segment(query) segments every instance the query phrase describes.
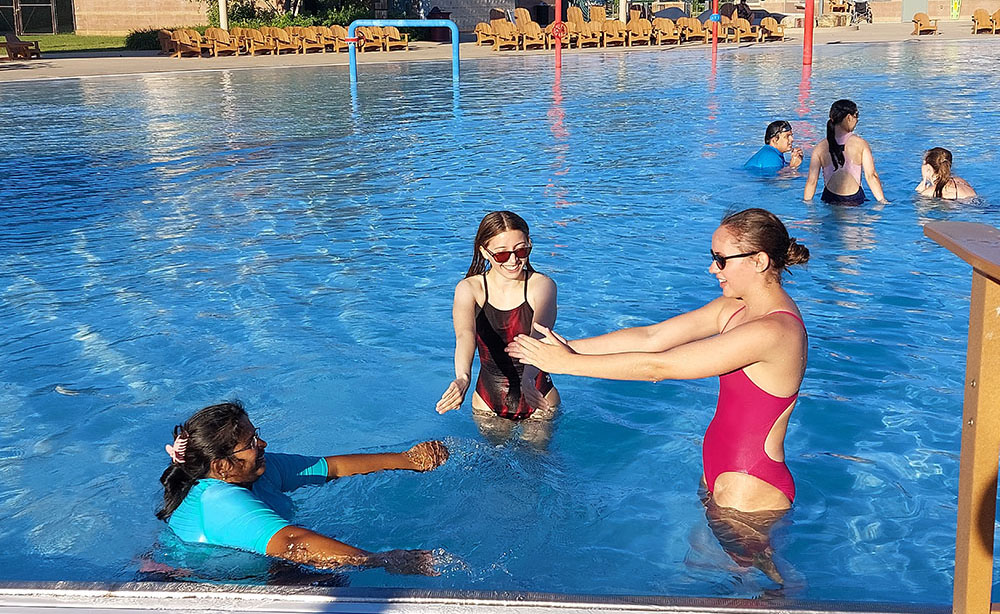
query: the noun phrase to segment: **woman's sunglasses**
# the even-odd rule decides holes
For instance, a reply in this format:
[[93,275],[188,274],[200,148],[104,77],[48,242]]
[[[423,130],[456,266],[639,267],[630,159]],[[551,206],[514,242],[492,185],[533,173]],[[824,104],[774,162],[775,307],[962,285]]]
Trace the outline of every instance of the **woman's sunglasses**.
[[258,449],[260,440],[260,428],[255,428],[254,434],[250,444],[247,446],[233,451],[234,455],[247,450],[254,449]]
[[717,266],[719,270],[723,270],[726,265],[726,261],[730,259],[740,258],[752,256],[758,253],[757,251],[725,256],[720,255],[710,250],[711,257]]
[[520,247],[513,250],[501,251],[494,253],[484,246],[483,248],[497,263],[506,263],[512,255],[522,260],[526,259],[530,253],[531,249],[531,245],[528,246]]

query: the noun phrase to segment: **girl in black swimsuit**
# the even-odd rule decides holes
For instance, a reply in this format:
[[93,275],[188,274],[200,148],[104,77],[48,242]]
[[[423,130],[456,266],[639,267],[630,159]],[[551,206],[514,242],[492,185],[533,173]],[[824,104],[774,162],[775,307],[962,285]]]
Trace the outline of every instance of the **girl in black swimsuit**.
[[455,377],[436,405],[439,414],[460,407],[471,383],[471,368],[474,354],[478,348],[481,366],[472,400],[473,416],[484,435],[495,441],[506,439],[517,422],[522,423],[522,438],[544,446],[548,438],[551,419],[559,402],[559,396],[548,375],[533,367],[527,367],[512,359],[504,349],[519,334],[532,334],[535,322],[549,328],[554,324],[556,315],[556,286],[550,278],[534,271],[528,260],[531,249],[528,227],[522,218],[511,212],[499,211],[487,214],[480,224],[474,243],[473,259],[465,278],[456,286],[453,315],[456,338]]

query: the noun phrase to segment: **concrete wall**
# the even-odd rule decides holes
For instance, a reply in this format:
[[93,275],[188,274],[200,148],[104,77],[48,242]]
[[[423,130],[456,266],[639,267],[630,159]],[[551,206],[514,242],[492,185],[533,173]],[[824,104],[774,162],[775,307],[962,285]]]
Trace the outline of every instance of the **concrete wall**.
[[442,11],[451,13],[450,19],[455,22],[461,32],[473,31],[478,22],[489,22],[490,8],[508,9],[512,11],[515,7],[515,0],[421,0],[420,4],[426,16],[435,5]]
[[74,8],[77,34],[92,35],[115,34],[125,34],[132,30],[151,28],[201,25],[207,23],[206,3],[195,0],[74,0]]
[[[991,15],[1000,8],[1000,0],[962,0],[960,12],[960,20],[967,22],[971,32],[971,17],[974,11],[980,8],[984,9]],[[946,19],[951,19],[951,0],[928,0],[928,13],[931,18]]]

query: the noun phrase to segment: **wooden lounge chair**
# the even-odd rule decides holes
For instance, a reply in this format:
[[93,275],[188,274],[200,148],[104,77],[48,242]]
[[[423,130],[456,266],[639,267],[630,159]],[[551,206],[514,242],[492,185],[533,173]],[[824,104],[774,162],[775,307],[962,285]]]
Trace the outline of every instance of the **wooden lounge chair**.
[[603,35],[602,23],[585,22],[580,26],[572,26],[577,29],[576,35],[577,49],[582,48],[586,45],[592,45],[596,47],[603,47]]
[[314,27],[301,27],[298,32],[297,44],[301,53],[305,54],[311,51],[317,51],[322,53],[326,53],[326,46],[325,41],[320,35]]
[[201,57],[202,53],[202,49],[201,44],[192,40],[186,30],[182,29],[172,31],[171,36],[174,52],[171,57],[182,57],[186,55],[197,57]]
[[[573,42],[577,40],[578,34],[576,25],[571,22],[566,21],[562,23],[565,27],[565,32],[562,38],[562,45],[567,49],[571,48]],[[554,48],[555,44],[555,38],[552,33],[556,22],[553,22],[544,28],[547,44],[547,48]]]
[[346,40],[347,36],[347,29],[343,26],[335,24],[328,27],[326,32],[324,32],[326,46],[336,52],[343,50],[348,50],[349,46]]
[[540,48],[547,48],[548,44],[546,36],[540,26],[530,18],[530,14],[526,8],[520,7],[515,9],[515,17],[517,30],[521,37],[521,48],[526,51],[529,47]]
[[356,36],[360,39],[357,44],[357,49],[362,52],[373,51],[378,51],[382,50],[383,46],[384,35],[381,27],[375,26],[360,26],[355,29]]
[[668,18],[655,18],[652,22],[652,32],[653,42],[658,46],[670,43],[680,44],[680,30],[674,22]]
[[210,47],[209,51],[213,57],[218,57],[219,53],[230,53],[234,55],[239,55],[240,49],[238,43],[232,39],[227,31],[219,28],[210,27],[205,30],[205,41]]
[[676,23],[682,42],[695,41],[699,41],[702,43],[710,42],[712,34],[710,25],[703,25],[697,18],[691,17],[681,17],[677,19]]
[[981,33],[991,34],[995,33],[994,25],[990,16],[986,9],[979,8],[974,11],[972,17],[972,33],[975,34],[983,34]]
[[994,27],[994,34],[1000,34],[1000,9],[999,9],[991,15],[991,21]]
[[483,22],[479,22],[475,27],[474,32],[476,36],[476,46],[481,46],[484,44],[488,44],[492,45],[495,41],[495,37],[490,24]]
[[160,53],[164,55],[171,55],[176,51],[171,36],[171,32],[168,30],[162,29],[158,31],[158,41],[161,50]]
[[605,7],[601,6],[591,6],[589,10],[590,23],[604,24],[602,23],[608,20],[607,19]]
[[652,37],[652,24],[647,20],[641,17],[631,18],[626,26],[627,42],[628,46],[644,45],[649,47]]
[[757,26],[752,26],[747,19],[742,18],[738,18],[734,20],[732,31],[733,40],[738,43],[746,40],[757,41],[759,37]]
[[780,25],[776,19],[772,17],[766,17],[761,20],[759,30],[759,39],[761,42],[776,41],[784,41],[786,37],[784,27]]
[[602,46],[606,48],[609,44],[616,45],[626,46],[627,42],[626,31],[624,26],[619,20],[606,20],[601,25],[603,35],[602,42]]
[[263,26],[260,30],[263,35],[270,41],[274,54],[278,55],[282,52],[289,52],[298,53],[299,47],[292,40],[290,33],[284,29],[271,26]]
[[831,0],[828,7],[830,13],[848,13],[850,9],[849,4],[846,0]]
[[391,26],[387,26],[383,28],[384,37],[383,42],[384,46],[384,50],[389,51],[396,49],[408,50],[409,37],[408,33],[404,34],[399,32],[398,28]]
[[183,30],[188,36],[191,42],[199,45],[202,53],[211,53],[212,45],[205,40],[197,30],[187,28]]
[[240,29],[241,40],[244,45],[245,51],[248,55],[276,54],[274,43],[262,30],[246,28]]
[[931,20],[926,13],[919,12],[913,15],[912,23],[914,24],[914,29],[911,35],[936,34],[938,29],[937,19]]
[[493,46],[493,51],[498,51],[504,48],[512,48],[516,50],[520,48],[520,35],[515,25],[504,19],[496,19],[491,21],[491,27],[493,31],[495,38]]
[[38,41],[22,41],[15,33],[9,33],[5,35],[7,54],[10,59],[23,59],[42,58]]

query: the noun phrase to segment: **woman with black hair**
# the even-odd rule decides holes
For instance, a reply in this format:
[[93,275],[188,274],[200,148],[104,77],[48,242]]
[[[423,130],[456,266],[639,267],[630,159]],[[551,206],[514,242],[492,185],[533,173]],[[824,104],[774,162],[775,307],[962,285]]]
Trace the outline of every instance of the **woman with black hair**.
[[886,202],[880,180],[876,170],[871,149],[868,143],[854,132],[858,124],[860,115],[857,105],[849,99],[835,101],[831,107],[826,130],[827,138],[816,145],[811,154],[810,169],[804,192],[804,200],[811,201],[816,191],[821,169],[824,177],[824,189],[820,200],[832,204],[859,205],[867,200],[861,181],[862,172],[876,201]]
[[424,550],[395,550],[373,554],[290,523],[292,504],[286,492],[308,484],[320,484],[337,478],[386,470],[429,471],[443,464],[448,458],[448,449],[439,441],[422,442],[401,453],[362,454],[315,457],[264,452],[267,445],[239,402],[227,402],[203,408],[174,429],[174,443],[165,447],[172,461],[159,479],[164,487],[164,506],[156,513],[182,541],[236,548],[322,568],[345,566],[382,567],[392,573],[434,575],[432,552]]

